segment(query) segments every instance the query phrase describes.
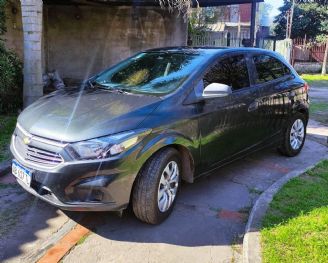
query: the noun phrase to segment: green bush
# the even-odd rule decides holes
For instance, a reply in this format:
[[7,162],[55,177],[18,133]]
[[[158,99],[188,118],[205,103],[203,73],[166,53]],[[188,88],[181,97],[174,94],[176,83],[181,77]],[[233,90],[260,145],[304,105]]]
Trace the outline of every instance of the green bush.
[[14,52],[6,50],[5,45],[0,41],[0,113],[17,113],[18,110],[22,108],[22,101],[23,83],[22,64],[20,60]]
[[17,56],[13,51],[6,50],[5,46],[1,37],[6,31],[6,25],[5,8],[9,0],[0,0],[0,113],[17,113],[18,109],[22,108],[23,77],[22,70],[22,64],[20,60]]

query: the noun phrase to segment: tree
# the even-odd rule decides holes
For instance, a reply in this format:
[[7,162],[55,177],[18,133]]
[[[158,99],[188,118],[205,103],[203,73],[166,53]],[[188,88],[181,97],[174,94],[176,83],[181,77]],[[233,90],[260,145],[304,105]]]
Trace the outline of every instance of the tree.
[[5,7],[7,3],[7,0],[0,0],[0,35],[3,35],[6,31],[6,27],[5,22],[6,24],[5,15]]
[[[182,14],[184,14],[183,15],[186,21],[191,12],[193,4],[193,1],[191,0],[158,0],[159,3],[162,8],[168,8],[170,12],[171,11],[177,11]],[[199,2],[196,0],[197,4]]]
[[199,8],[192,11],[189,16],[188,21],[188,30],[190,34],[196,35],[200,35],[205,33],[205,32],[210,30],[210,25],[213,24],[220,22],[220,21],[223,22],[225,15],[227,11],[227,7],[225,6],[220,6],[216,7],[213,7]]
[[22,85],[23,80],[22,69],[22,64],[17,55],[12,51],[6,49],[4,40],[1,39],[2,35],[6,33],[6,23],[5,8],[8,1],[6,0],[0,0],[0,83],[0,114],[7,113],[15,113],[22,105]]
[[[315,39],[320,36],[328,34],[328,0],[316,0],[311,1],[301,0],[296,0],[293,19],[292,23],[291,38],[304,37],[305,35],[309,38]],[[287,13],[290,9],[292,5],[292,0],[284,0],[284,5],[279,9],[281,13],[275,18],[274,22],[276,25],[274,31],[277,36],[282,39],[286,36]]]

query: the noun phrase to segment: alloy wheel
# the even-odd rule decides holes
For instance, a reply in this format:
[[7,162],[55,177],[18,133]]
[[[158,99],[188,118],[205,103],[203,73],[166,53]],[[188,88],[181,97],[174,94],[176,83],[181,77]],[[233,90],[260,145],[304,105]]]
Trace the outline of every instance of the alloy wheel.
[[293,150],[298,150],[301,146],[302,145],[305,133],[304,124],[302,120],[300,119],[296,119],[292,126],[290,133],[290,144]]
[[174,161],[170,161],[165,168],[162,173],[158,189],[158,207],[161,212],[166,212],[171,206],[175,199],[177,192],[179,184],[179,168],[178,164]]

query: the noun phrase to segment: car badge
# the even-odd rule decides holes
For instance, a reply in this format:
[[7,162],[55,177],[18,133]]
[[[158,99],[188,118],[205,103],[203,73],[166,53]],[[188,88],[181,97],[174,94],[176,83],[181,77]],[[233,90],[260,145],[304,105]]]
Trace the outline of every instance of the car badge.
[[31,142],[31,139],[28,137],[24,137],[23,140],[24,144],[27,145]]

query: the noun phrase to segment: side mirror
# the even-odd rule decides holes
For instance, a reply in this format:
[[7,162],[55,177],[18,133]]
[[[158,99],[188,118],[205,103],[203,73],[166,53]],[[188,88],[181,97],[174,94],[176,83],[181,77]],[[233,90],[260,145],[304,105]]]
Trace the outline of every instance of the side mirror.
[[224,97],[229,95],[233,92],[232,91],[231,87],[225,84],[217,83],[211,83],[211,84],[207,86],[204,90],[202,95],[204,99],[205,98],[215,98]]

